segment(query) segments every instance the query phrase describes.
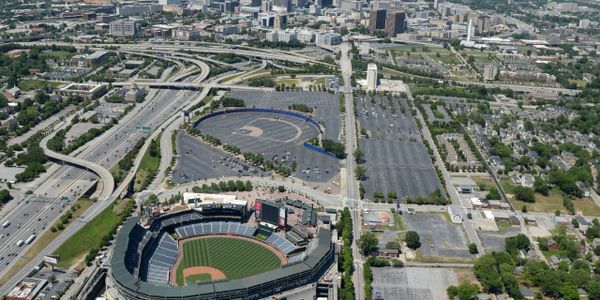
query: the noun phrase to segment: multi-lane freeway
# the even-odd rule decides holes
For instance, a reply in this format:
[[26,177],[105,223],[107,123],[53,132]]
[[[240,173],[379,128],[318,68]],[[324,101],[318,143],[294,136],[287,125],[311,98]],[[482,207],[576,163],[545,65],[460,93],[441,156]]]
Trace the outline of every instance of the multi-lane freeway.
[[[48,228],[73,201],[96,183],[98,176],[83,169],[71,166],[64,166],[59,169],[33,191],[33,196],[22,202],[6,217],[0,223],[11,222],[11,225],[0,230],[0,234],[4,234],[0,256],[3,266],[0,270],[0,276],[4,275],[25,249],[25,245],[17,246],[18,240],[26,240],[32,233],[38,235]],[[102,167],[109,169],[117,163],[142,137],[149,135],[137,129],[137,124],[156,128],[172,115],[177,113],[179,108],[191,99],[195,92],[191,91],[161,91],[154,97],[135,109],[116,125],[100,137],[84,146],[85,150],[81,151],[77,159],[93,162]],[[94,215],[102,210],[97,208],[90,208],[82,218]],[[0,288],[0,293],[5,292],[7,287],[12,286],[11,281]],[[112,192],[113,187],[105,184],[106,190]],[[68,227],[77,227],[77,222]]]

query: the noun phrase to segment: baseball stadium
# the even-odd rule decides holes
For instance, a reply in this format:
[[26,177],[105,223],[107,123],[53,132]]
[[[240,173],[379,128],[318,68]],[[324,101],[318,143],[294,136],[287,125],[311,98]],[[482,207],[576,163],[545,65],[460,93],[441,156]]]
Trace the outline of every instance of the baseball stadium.
[[146,214],[128,219],[117,233],[111,264],[112,268],[110,284],[126,299],[260,299],[318,281],[333,263],[335,251],[331,238],[331,230],[325,226],[315,226],[316,213],[307,206],[302,218],[294,225],[288,224],[288,209],[283,201],[274,202],[257,199],[253,204],[224,195],[222,199],[204,199],[207,194],[186,193],[183,200],[189,209],[150,217]]

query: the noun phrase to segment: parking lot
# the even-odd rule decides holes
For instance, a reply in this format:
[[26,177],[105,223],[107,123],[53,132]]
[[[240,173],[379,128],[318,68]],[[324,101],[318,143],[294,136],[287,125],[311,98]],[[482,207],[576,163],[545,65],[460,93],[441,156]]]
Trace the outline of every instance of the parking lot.
[[[404,299],[408,300],[433,299],[447,299],[446,289],[451,285],[456,285],[458,282],[457,277],[452,269],[411,267],[399,268],[386,267],[384,268],[372,268],[373,278],[372,286],[374,294],[382,296],[383,299]],[[377,297],[372,298],[377,300]]]
[[419,213],[414,215],[408,214],[402,215],[408,230],[416,231],[420,237],[421,246],[420,250],[423,256],[456,258],[465,259],[471,259],[475,257],[468,252],[468,239],[461,225],[449,223],[443,214],[429,213]]
[[290,105],[295,104],[305,104],[314,109],[312,117],[320,123],[325,128],[323,137],[335,140],[339,139],[340,127],[339,101],[338,96],[324,92],[309,92],[305,91],[297,92],[268,92],[246,91],[233,91],[229,93],[229,97],[244,99],[246,107],[269,108],[287,110]]
[[428,153],[420,137],[415,120],[411,114],[406,102],[402,99],[394,97],[389,100],[385,97],[376,96],[372,101],[367,95],[364,100],[357,94],[357,110],[361,133],[359,140],[360,148],[364,154],[367,171],[367,178],[364,184],[366,197],[372,199],[374,191],[379,191],[384,193],[395,192],[400,199],[407,197],[424,196],[441,187]]
[[175,183],[179,184],[197,180],[201,180],[225,176],[249,176],[264,175],[266,173],[242,161],[198,140],[192,136],[179,132],[177,136],[177,152],[179,156],[172,178]]
[[299,118],[286,115],[267,112],[238,112],[215,116],[200,122],[197,126],[201,133],[217,137],[225,144],[230,144],[239,147],[242,153],[247,152],[263,155],[265,160],[272,161],[292,168],[295,161],[296,165],[295,176],[303,180],[317,182],[326,182],[339,172],[339,159],[307,148],[302,144],[312,138],[316,137],[319,133],[317,128],[309,123]]
[[506,231],[500,232],[495,232],[479,231],[477,232],[480,240],[486,252],[493,252],[491,251],[500,252],[505,251],[505,241],[506,237],[515,236],[522,232],[517,228],[511,228]]
[[[439,112],[437,116],[433,113],[432,109],[431,104],[422,104],[423,107],[427,115],[427,119],[430,121],[448,122],[452,121],[448,113],[445,108],[441,105],[436,105],[436,110]],[[442,116],[441,118],[438,116]]]

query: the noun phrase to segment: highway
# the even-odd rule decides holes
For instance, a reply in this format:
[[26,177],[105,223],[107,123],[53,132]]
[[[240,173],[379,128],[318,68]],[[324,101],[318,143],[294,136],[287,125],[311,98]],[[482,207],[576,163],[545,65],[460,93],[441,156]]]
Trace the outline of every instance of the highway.
[[[54,173],[50,175],[48,179],[34,190],[30,201],[22,201],[11,214],[0,222],[10,221],[14,224],[5,229],[0,229],[0,234],[10,234],[8,238],[4,238],[5,245],[0,251],[0,257],[4,257],[1,261],[3,267],[0,271],[0,277],[5,273],[26,249],[25,245],[17,248],[16,241],[27,238],[33,232],[39,234],[57,219],[64,210],[70,206],[77,197],[94,185],[98,178],[96,175],[72,166],[63,166]],[[186,105],[195,93],[191,91],[161,91],[154,97],[139,105],[116,125],[99,137],[83,146],[83,150],[77,150],[77,158],[93,162],[108,169],[118,163],[121,158],[132,149],[136,142],[148,135],[135,127],[139,125],[148,125],[155,129],[171,116],[178,113],[180,108]],[[86,222],[109,205],[111,201],[99,201],[88,209],[81,218],[72,224],[48,247],[40,253],[39,260],[43,254],[50,254],[66,239]],[[4,293],[35,266],[40,261],[36,258],[15,276],[0,288],[0,293]],[[68,197],[68,201],[61,200],[63,196]],[[117,197],[113,194],[111,200]],[[110,190],[114,189],[113,185]]]

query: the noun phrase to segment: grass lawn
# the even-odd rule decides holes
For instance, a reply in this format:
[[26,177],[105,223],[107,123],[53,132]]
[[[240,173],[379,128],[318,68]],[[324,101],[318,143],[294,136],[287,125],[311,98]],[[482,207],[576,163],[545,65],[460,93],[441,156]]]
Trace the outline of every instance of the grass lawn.
[[[133,188],[136,193],[142,190],[150,183],[152,179],[155,175],[158,169],[160,162],[160,156],[154,157],[150,155],[150,151],[151,147],[148,147],[143,157],[135,176],[134,181],[134,186]],[[157,142],[160,141],[160,134],[157,138]],[[160,149],[158,149],[158,150],[160,154]]]
[[404,225],[401,217],[398,213],[394,213],[393,215],[395,224],[393,226],[389,227],[388,228],[388,229],[393,230],[402,230],[404,229]]
[[495,185],[493,181],[489,178],[477,177],[472,177],[473,181],[477,184],[479,188],[485,190],[489,190],[493,187],[495,187]]
[[55,89],[61,85],[61,83],[57,82],[43,80],[33,79],[23,79],[18,82],[18,86],[21,90],[26,91],[30,91],[44,88],[46,85],[51,87]]
[[[183,275],[183,269],[195,266],[209,266],[218,269],[224,273],[227,279],[238,279],[265,272],[279,268],[281,263],[278,257],[272,252],[264,246],[246,240],[223,237],[212,237],[187,241],[183,245],[183,258],[177,269],[177,281],[178,285],[182,286],[184,282]],[[239,254],[243,252],[243,256]]]
[[212,280],[212,276],[209,274],[206,273],[202,274],[197,274],[191,275],[186,277],[186,280],[188,283],[197,284],[205,282],[210,281]]
[[74,57],[73,56],[77,53],[73,52],[66,51],[60,50],[56,50],[58,51],[53,51],[43,52],[42,55],[44,57],[51,58],[55,58],[62,59]]
[[587,197],[585,198],[577,198],[573,200],[574,205],[575,207],[576,213],[580,213],[586,216],[600,216],[600,208],[591,198]]
[[[19,259],[16,263],[12,268],[8,270],[4,277],[0,281],[0,285],[4,284],[6,280],[12,277],[28,263],[30,262],[31,258],[35,257],[40,252],[57,237],[62,231],[51,232],[51,230],[47,230],[36,239],[27,250],[23,256],[26,259]],[[76,201],[74,207],[78,207],[72,211],[73,216],[68,224],[64,224],[65,228],[69,226],[72,222],[75,219],[85,212],[94,202],[88,199],[83,198]],[[54,225],[58,224],[60,221],[59,219]]]
[[448,53],[447,55],[443,54],[440,54],[439,58],[437,55],[431,55],[430,57],[436,60],[438,60],[442,62],[444,64],[452,65],[457,64],[459,64],[460,61],[459,60],[453,53]]
[[497,220],[496,219],[496,223],[500,231],[505,231],[509,229],[510,228],[510,224],[507,220],[501,219]]
[[300,79],[284,78],[276,78],[275,81],[278,84],[284,84],[287,86],[293,86],[291,85],[299,86],[301,82],[301,80]]
[[101,247],[103,242],[103,238],[114,232],[122,220],[122,215],[127,214],[131,209],[131,203],[125,199],[112,204],[85,225],[58,248],[54,254],[59,256],[60,260],[57,266],[67,268],[80,262],[92,249]]

